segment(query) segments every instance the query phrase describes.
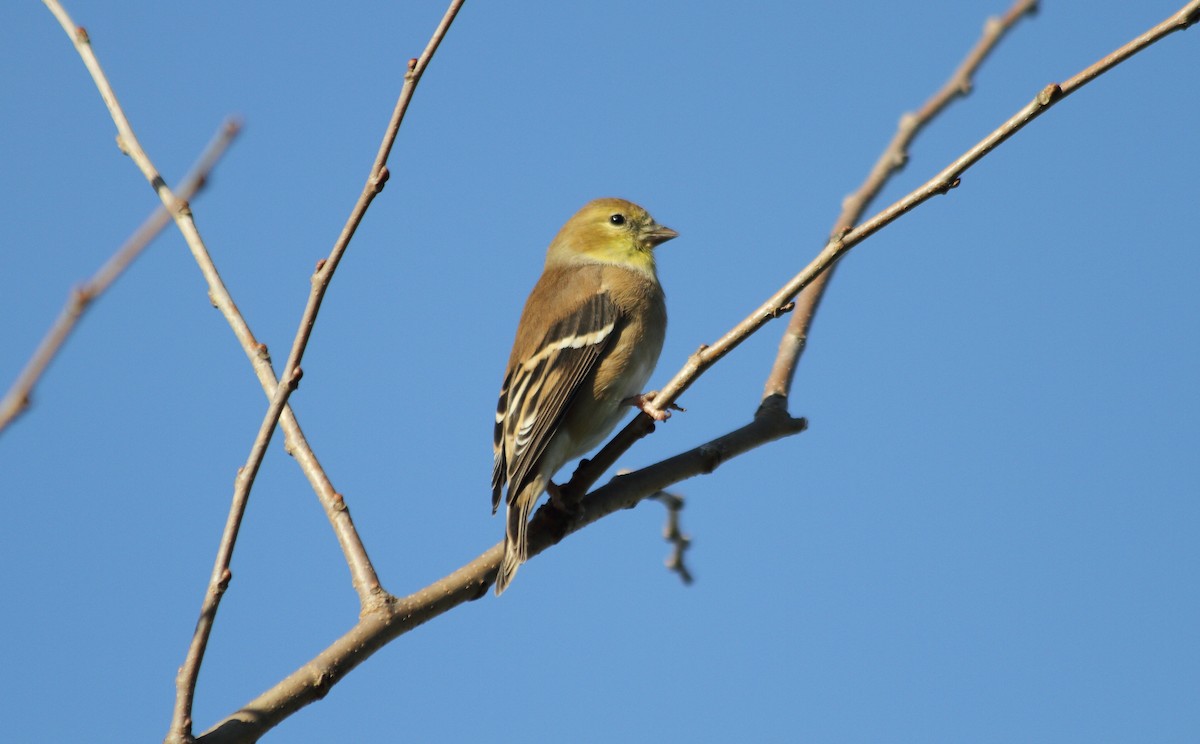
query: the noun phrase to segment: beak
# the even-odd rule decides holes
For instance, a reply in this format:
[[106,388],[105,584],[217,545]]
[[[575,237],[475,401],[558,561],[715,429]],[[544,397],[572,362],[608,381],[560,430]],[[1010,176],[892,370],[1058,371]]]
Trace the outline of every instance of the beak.
[[656,223],[651,223],[643,233],[643,237],[653,248],[676,237],[680,234],[674,230]]

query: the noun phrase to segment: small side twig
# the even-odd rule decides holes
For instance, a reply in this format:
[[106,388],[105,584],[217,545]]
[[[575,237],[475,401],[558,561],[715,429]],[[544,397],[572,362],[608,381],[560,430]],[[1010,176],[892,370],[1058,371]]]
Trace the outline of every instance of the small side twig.
[[[693,583],[693,576],[684,561],[684,555],[691,545],[691,538],[680,530],[680,514],[685,505],[684,496],[661,490],[646,497],[646,498],[660,501],[665,507],[667,514],[667,520],[663,530],[663,539],[673,545],[672,553],[663,563],[671,571],[679,574],[684,584],[689,585]],[[633,471],[623,469],[616,472],[618,476],[625,475]]]
[[[858,221],[889,180],[907,164],[910,145],[925,127],[954,101],[967,95],[972,91],[974,75],[985,60],[1009,31],[1023,18],[1036,12],[1038,0],[1017,0],[1001,17],[991,17],[985,22],[983,34],[945,84],[916,111],[902,115],[896,132],[860,187],[845,198],[830,235],[833,239],[845,233]],[[787,397],[790,393],[797,365],[807,343],[808,333],[828,283],[832,279],[836,266],[832,267],[817,278],[798,295],[796,309],[781,339],[777,356],[766,381],[763,396],[764,400],[772,396]]]
[[685,505],[685,497],[665,491],[660,491],[648,497],[660,501],[665,506],[667,514],[667,521],[663,531],[663,538],[673,546],[672,554],[664,561],[667,569],[678,574],[685,585],[691,585],[695,579],[685,563],[685,554],[691,545],[691,538],[682,532],[680,525],[680,518],[681,512]]
[[[0,433],[28,409],[34,388],[65,343],[84,313],[123,273],[153,241],[172,220],[166,208],[159,206],[91,278],[71,290],[62,311],[0,403]],[[181,199],[189,199],[202,190],[214,168],[241,130],[241,120],[231,118],[224,122],[191,171],[177,187],[176,192]]]

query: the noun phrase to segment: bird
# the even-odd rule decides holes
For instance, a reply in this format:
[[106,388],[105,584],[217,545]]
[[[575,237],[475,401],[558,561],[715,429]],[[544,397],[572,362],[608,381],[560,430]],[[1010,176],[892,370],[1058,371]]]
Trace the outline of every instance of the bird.
[[558,493],[551,479],[564,464],[591,451],[613,430],[631,404],[661,421],[670,414],[649,406],[654,394],[642,392],[661,354],[667,323],[665,297],[657,276],[654,248],[678,236],[677,232],[656,222],[644,208],[621,198],[599,198],[586,204],[564,224],[547,249],[544,269],[524,305],[498,399],[493,440],[492,511],[495,516],[507,487],[503,556],[494,585],[497,597],[503,593],[528,555],[527,523],[533,508],[544,492]]

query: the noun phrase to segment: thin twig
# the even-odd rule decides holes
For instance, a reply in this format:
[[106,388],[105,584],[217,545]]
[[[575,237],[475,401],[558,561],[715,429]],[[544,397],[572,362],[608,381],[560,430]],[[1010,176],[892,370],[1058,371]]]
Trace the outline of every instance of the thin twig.
[[649,498],[660,501],[665,506],[667,514],[667,521],[663,531],[663,539],[672,544],[672,553],[665,561],[665,565],[669,570],[678,574],[685,585],[691,585],[695,579],[685,563],[685,554],[691,545],[691,538],[681,531],[681,512],[686,503],[684,497],[664,491],[651,494]]
[[[691,538],[682,532],[680,515],[685,505],[685,500],[683,496],[662,490],[649,495],[647,498],[656,500],[663,504],[667,513],[667,521],[663,530],[663,539],[673,545],[672,553],[664,562],[668,570],[679,574],[681,579],[686,586],[692,584],[694,579],[684,560],[685,554],[691,544]],[[633,472],[627,469],[617,471],[618,476]]]
[[[831,231],[831,239],[843,234],[858,221],[889,180],[907,164],[909,147],[922,130],[951,103],[971,93],[975,73],[996,46],[1021,19],[1036,12],[1038,0],[1017,0],[1003,16],[990,18],[985,22],[983,34],[945,84],[916,111],[902,115],[896,133],[859,188],[843,200],[842,209]],[[790,395],[796,367],[805,348],[810,327],[826,288],[836,269],[835,264],[818,277],[799,294],[796,308],[781,339],[777,357],[765,384],[763,398]]]
[[[29,408],[33,390],[74,329],[78,321],[94,302],[108,289],[161,232],[171,219],[165,208],[159,206],[91,278],[71,290],[61,313],[5,396],[0,402],[0,433]],[[241,123],[235,119],[228,119],[222,125],[188,175],[177,187],[177,193],[184,199],[189,199],[203,189],[212,170],[240,131]]]

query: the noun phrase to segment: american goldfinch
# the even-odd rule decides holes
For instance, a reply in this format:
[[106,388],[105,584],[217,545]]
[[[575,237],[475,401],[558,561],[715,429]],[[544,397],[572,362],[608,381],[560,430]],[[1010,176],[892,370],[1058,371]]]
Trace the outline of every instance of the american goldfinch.
[[530,513],[544,491],[556,489],[550,479],[565,463],[595,448],[620,420],[627,404],[645,409],[648,398],[641,393],[661,353],[666,327],[665,299],[657,277],[653,248],[679,234],[659,224],[641,207],[623,199],[605,198],[591,201],[565,223],[548,248],[544,271],[526,301],[500,392],[494,432],[493,515],[507,486],[504,556],[494,585],[497,596],[503,592],[528,556],[527,525]]

